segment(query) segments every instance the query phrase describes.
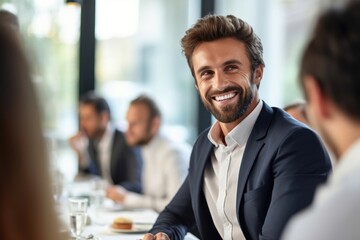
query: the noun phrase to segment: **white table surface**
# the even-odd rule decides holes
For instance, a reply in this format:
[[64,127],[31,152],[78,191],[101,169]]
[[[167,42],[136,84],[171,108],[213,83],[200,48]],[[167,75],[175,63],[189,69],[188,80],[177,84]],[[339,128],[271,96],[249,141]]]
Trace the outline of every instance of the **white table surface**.
[[[93,223],[85,228],[84,233],[85,237],[86,236],[91,233],[92,234],[99,237],[103,240],[135,240],[142,239],[145,233],[120,233],[112,231],[110,227],[109,227],[114,219],[117,217],[125,217],[131,219],[136,223],[143,223],[150,227],[147,223],[154,223],[158,215],[155,211],[147,209],[140,209],[131,211],[126,210],[122,211],[110,212],[103,211],[97,215],[102,215],[100,220],[104,220],[104,224],[97,224]],[[185,239],[189,240],[193,240],[198,239],[189,233]]]
[[[118,205],[114,205],[112,201],[106,199],[104,207],[97,209],[90,207],[88,211],[88,215],[91,220],[91,224],[86,226],[82,234],[84,236],[92,234],[98,237],[102,240],[135,240],[142,239],[145,233],[144,232],[138,233],[124,233],[114,232],[110,227],[115,218],[120,217],[125,217],[131,219],[134,223],[145,224],[150,227],[156,220],[158,213],[151,209],[125,209]],[[67,186],[67,195],[85,195],[89,193],[89,183],[84,182],[76,183]],[[59,209],[59,216],[66,228],[69,228],[69,221],[67,204],[67,196],[64,196]],[[185,238],[187,240],[198,240],[195,236],[190,233],[188,233]]]

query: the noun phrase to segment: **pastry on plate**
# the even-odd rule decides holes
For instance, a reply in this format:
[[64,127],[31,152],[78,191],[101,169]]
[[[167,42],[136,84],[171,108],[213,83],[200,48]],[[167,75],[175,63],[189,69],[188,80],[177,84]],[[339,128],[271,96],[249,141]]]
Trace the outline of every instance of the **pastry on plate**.
[[112,224],[112,228],[117,229],[132,229],[133,223],[134,222],[130,219],[122,217],[119,217],[115,219],[114,220]]

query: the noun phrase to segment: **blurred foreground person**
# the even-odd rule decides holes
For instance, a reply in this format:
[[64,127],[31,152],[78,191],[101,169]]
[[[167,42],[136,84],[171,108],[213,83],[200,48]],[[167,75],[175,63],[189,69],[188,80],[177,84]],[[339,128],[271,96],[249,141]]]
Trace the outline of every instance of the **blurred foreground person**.
[[140,157],[136,154],[135,150],[128,146],[124,134],[113,125],[111,121],[109,105],[105,99],[96,95],[95,93],[89,92],[81,97],[79,105],[79,111],[80,131],[74,136],[69,139],[71,145],[78,155],[79,161],[79,168],[80,172],[99,176],[106,180],[110,184],[121,185],[130,191],[141,192],[141,170],[142,162]]
[[354,1],[342,8],[332,8],[323,13],[318,21],[312,37],[303,55],[300,73],[300,78],[308,104],[308,114],[311,124],[322,136],[324,140],[336,156],[337,163],[327,183],[317,191],[313,205],[305,211],[301,213],[291,221],[283,239],[288,240],[319,240],[360,239],[360,110],[359,106],[360,100],[360,1]]
[[33,84],[31,80],[29,67],[16,30],[0,21],[0,108],[4,114],[0,119],[0,219],[0,239],[7,240],[60,240],[58,233],[60,227],[55,214],[53,205],[48,164],[46,150],[41,128],[39,109],[37,103]]
[[113,187],[108,189],[108,197],[119,202],[128,207],[140,207],[151,208],[157,211],[161,211],[170,201],[181,185],[187,173],[188,164],[190,157],[191,147],[184,143],[174,142],[160,133],[161,121],[161,115],[157,105],[152,99],[146,96],[140,96],[131,102],[127,114],[128,129],[126,133],[127,142],[132,146],[140,146],[144,165],[143,166],[142,180],[143,186],[143,194],[138,194],[126,191],[120,187]]
[[197,227],[201,239],[232,239],[236,240],[279,239],[285,225],[290,217],[307,206],[312,202],[314,192],[319,183],[324,182],[331,167],[329,158],[318,137],[313,131],[291,118],[281,109],[269,106],[260,99],[258,90],[263,76],[264,66],[262,44],[250,25],[233,15],[223,16],[209,15],[198,20],[196,24],[188,30],[182,40],[182,47],[195,80],[195,86],[206,108],[215,116],[216,120],[212,126],[200,134],[193,148],[187,178],[171,202],[159,216],[151,231],[144,239],[162,239],[160,235],[166,234],[171,240],[181,240],[188,231]]

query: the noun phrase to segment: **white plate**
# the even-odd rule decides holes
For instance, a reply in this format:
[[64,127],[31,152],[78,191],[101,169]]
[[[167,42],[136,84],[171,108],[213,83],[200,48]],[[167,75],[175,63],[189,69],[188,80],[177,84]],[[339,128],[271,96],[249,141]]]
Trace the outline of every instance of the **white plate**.
[[134,223],[132,229],[117,229],[113,228],[110,224],[109,229],[112,231],[118,233],[145,233],[149,231],[151,229],[152,225],[153,224],[138,224]]

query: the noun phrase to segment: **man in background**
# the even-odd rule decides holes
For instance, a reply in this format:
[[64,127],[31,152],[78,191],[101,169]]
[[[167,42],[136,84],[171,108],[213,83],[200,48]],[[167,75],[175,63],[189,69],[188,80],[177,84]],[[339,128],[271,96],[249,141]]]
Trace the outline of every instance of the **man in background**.
[[139,194],[127,191],[118,186],[109,188],[107,193],[108,197],[121,203],[125,206],[137,208],[141,207],[151,208],[159,212],[165,208],[175,194],[182,183],[187,173],[188,163],[190,157],[191,147],[185,143],[173,141],[166,137],[160,133],[161,123],[161,113],[156,103],[152,99],[145,95],[141,95],[130,103],[127,113],[128,128],[126,132],[126,138],[128,143],[132,146],[140,146],[143,160],[142,184],[143,182],[143,194]]
[[296,101],[298,102],[294,102],[285,106],[284,109],[287,113],[297,120],[305,124],[309,125],[305,110],[306,103],[303,101]]
[[128,146],[123,133],[114,126],[111,122],[109,106],[105,99],[98,96],[91,92],[82,97],[79,104],[79,111],[80,131],[75,135],[69,139],[70,145],[77,153],[79,160],[79,172],[100,176],[110,184],[122,185],[126,189],[137,192],[141,192],[141,168],[142,164],[141,159],[138,155],[135,150]]
[[301,82],[307,99],[309,120],[314,128],[322,135],[323,139],[335,154],[337,162],[332,174],[325,185],[317,191],[313,205],[291,221],[283,237],[286,240],[298,240],[302,239],[313,240],[324,239],[328,240],[351,239],[360,239],[360,133],[360,110],[359,106],[360,100],[360,1],[353,1],[344,7],[332,8],[323,13],[318,21],[314,33],[303,54],[300,73]]

